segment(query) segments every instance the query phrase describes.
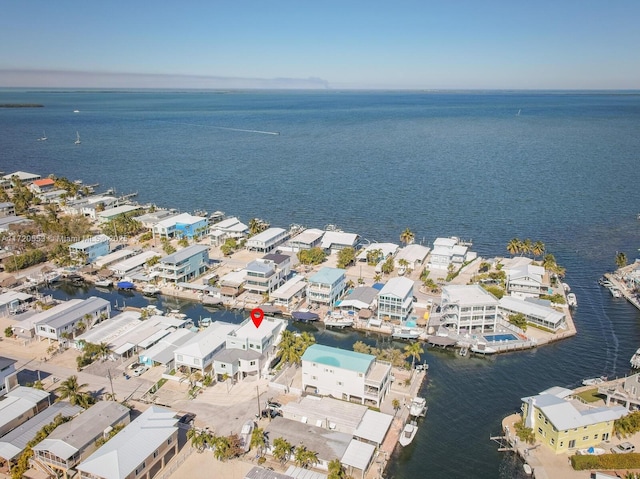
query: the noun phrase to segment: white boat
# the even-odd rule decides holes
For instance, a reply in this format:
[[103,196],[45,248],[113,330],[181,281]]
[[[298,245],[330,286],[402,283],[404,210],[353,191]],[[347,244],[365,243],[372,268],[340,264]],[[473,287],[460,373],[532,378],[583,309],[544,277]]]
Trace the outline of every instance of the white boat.
[[571,290],[570,286],[566,283],[562,283],[562,286],[565,292],[565,293],[569,293]]
[[56,271],[50,271],[52,272],[45,273],[44,276],[45,282],[50,283],[52,283],[60,281],[62,277],[60,273]]
[[526,475],[532,475],[533,471],[530,465],[526,463],[523,464],[523,469]]
[[613,286],[609,287],[610,294],[615,298],[621,298],[622,296],[622,295],[621,291],[617,288]]
[[426,404],[426,399],[421,397],[415,397],[409,406],[409,412],[411,416],[416,417],[424,417],[426,414],[428,408]]
[[570,308],[576,308],[577,306],[577,299],[575,294],[573,293],[568,293],[566,299],[567,297],[567,303]]
[[421,330],[413,328],[407,327],[394,327],[392,333],[392,338],[396,339],[411,340],[415,340],[419,339],[421,334]]
[[408,446],[412,442],[415,437],[417,433],[418,429],[417,425],[414,423],[407,423],[404,428],[399,438],[398,442],[404,447]]
[[72,111],[75,113],[79,113],[80,111],[76,109],[77,110]]
[[45,132],[43,130],[43,134],[42,137],[38,138],[37,141],[46,141],[48,139]]
[[146,285],[142,288],[141,292],[142,290],[143,295],[148,296],[154,296],[160,293],[161,292],[160,288],[157,287],[153,285]]
[[77,132],[77,137],[74,143],[77,144],[75,145],[81,144],[80,136],[78,130]]
[[199,322],[199,324],[200,326],[205,328],[210,326],[212,321],[212,319],[208,317],[204,318],[202,318]]
[[350,327],[353,325],[354,319],[344,315],[340,312],[332,312],[325,317],[324,323],[325,327],[329,327],[341,329],[346,327]]
[[602,455],[606,453],[606,449],[601,448],[590,447],[586,449],[578,449],[577,452],[578,455]]
[[631,367],[636,369],[640,368],[640,349],[638,349],[632,357],[630,361]]
[[252,420],[248,420],[242,427],[240,435],[243,447],[245,452],[249,451],[250,447],[251,437],[254,427],[255,429],[255,424]]
[[480,354],[493,354],[497,352],[497,350],[488,346],[486,343],[479,343],[481,342],[471,345],[470,350],[475,353]]
[[402,267],[399,268],[397,273],[399,277],[400,276],[404,276],[406,272],[406,268],[402,266]]
[[94,283],[95,286],[102,287],[111,287],[112,285],[112,281],[107,279],[102,279],[100,280],[96,280]]
[[585,379],[581,383],[585,386],[592,386],[599,385],[607,381],[607,377],[603,376],[600,377]]

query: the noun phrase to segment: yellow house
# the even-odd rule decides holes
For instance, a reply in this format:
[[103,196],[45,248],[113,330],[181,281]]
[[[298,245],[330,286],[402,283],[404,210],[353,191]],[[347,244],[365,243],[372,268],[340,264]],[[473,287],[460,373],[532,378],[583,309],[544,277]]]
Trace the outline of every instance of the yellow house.
[[598,445],[602,442],[610,439],[613,434],[614,421],[627,414],[628,410],[622,406],[606,407],[590,407],[572,398],[573,391],[559,387],[553,387],[535,396],[522,398],[522,409],[525,426],[533,429],[536,440],[552,449],[556,454],[568,452],[573,452],[578,449],[583,449]]

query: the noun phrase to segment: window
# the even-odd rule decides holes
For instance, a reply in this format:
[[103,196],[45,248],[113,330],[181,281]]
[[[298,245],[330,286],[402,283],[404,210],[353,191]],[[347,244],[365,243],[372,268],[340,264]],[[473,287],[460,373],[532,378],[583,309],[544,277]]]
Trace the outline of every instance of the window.
[[253,366],[256,364],[256,361],[250,361],[250,365]]
[[589,438],[589,436],[583,436],[582,440],[585,441],[587,441]]
[[608,441],[609,439],[609,433],[603,433],[602,438],[603,441]]
[[317,380],[317,376],[312,376],[312,380]]
[[594,436],[594,440],[597,439],[598,439],[598,434],[595,434]]
[[538,419],[542,419],[542,414],[540,411],[538,414]]
[[168,445],[172,443],[173,437],[169,437],[167,441],[167,443]]
[[141,473],[145,468],[145,462],[144,462],[138,466],[135,471],[136,476],[137,475]]
[[543,433],[543,431],[541,427],[538,428],[538,433],[541,434]]
[[550,445],[554,445],[555,444],[555,440],[556,439],[552,438],[550,440]]
[[181,355],[177,355],[177,360],[179,361],[183,361],[183,356]]
[[343,383],[340,381],[338,381],[337,384],[339,386],[343,386]]
[[575,440],[570,440],[568,444],[568,448],[571,449],[575,448]]
[[565,446],[564,445],[564,441],[561,441],[559,445],[561,447]]
[[155,450],[153,454],[153,458],[155,458],[159,455],[159,451],[157,450]]

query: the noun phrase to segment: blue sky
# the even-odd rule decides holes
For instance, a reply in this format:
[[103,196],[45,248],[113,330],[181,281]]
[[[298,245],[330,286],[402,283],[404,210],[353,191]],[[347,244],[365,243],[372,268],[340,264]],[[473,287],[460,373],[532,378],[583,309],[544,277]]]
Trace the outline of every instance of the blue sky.
[[114,86],[143,86],[161,80],[171,86],[207,85],[210,80],[243,86],[261,78],[278,87],[282,79],[322,79],[314,83],[337,88],[494,89],[640,89],[640,26],[640,0],[576,0],[374,1],[208,1],[152,2],[144,0],[95,2],[25,0],[3,2],[0,20],[0,86]]

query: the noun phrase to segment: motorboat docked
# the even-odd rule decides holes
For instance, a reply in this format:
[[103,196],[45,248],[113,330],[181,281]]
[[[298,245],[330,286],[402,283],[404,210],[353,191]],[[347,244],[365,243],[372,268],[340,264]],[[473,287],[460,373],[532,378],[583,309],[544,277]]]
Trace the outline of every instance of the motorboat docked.
[[578,449],[577,452],[578,455],[602,455],[606,453],[606,450],[602,448],[590,447],[586,449]]
[[204,318],[200,319],[199,324],[200,326],[205,328],[210,326],[212,321],[213,320],[209,317]]
[[577,299],[575,294],[573,293],[568,293],[566,299],[567,297],[567,303],[570,308],[576,308],[577,306]]
[[470,350],[475,353],[480,354],[493,354],[497,352],[497,350],[488,346],[487,344],[482,342],[478,342],[478,343],[471,345]]
[[161,316],[165,313],[154,305],[149,305],[147,306],[142,308],[142,310],[146,311],[149,317],[150,316]]
[[96,280],[94,283],[94,285],[98,287],[102,287],[107,288],[112,286],[112,281],[107,279],[99,279],[101,280]]
[[523,469],[526,475],[532,475],[533,471],[530,465],[526,463],[523,464]]
[[622,296],[622,295],[621,291],[617,288],[613,286],[609,287],[610,294],[615,298],[621,298]]
[[566,283],[562,283],[562,286],[565,292],[565,293],[569,293],[571,290],[570,286]]
[[161,292],[160,288],[157,287],[153,285],[146,285],[141,290],[143,295],[148,296],[154,296],[160,293]]
[[413,440],[417,434],[418,428],[414,421],[411,423],[407,423],[404,428],[399,438],[398,442],[404,447],[408,446]]
[[179,319],[186,319],[187,317],[187,315],[183,313],[180,313],[180,311],[176,309],[172,310],[170,310],[170,311],[167,315],[167,316],[172,317]]
[[585,379],[581,383],[585,386],[592,386],[599,385],[607,381],[607,377],[603,376],[600,377]]
[[332,312],[325,317],[324,323],[325,327],[329,327],[342,329],[346,327],[351,327],[354,321],[353,318],[348,317],[339,312]]
[[640,368],[640,349],[638,349],[632,357],[630,361],[631,367],[636,369]]
[[426,414],[428,408],[426,404],[426,399],[421,397],[414,398],[409,406],[409,414],[414,417],[424,417]]
[[418,329],[407,327],[394,327],[392,333],[391,337],[395,339],[410,340],[416,340],[420,339],[421,331]]
[[62,277],[60,273],[55,271],[51,271],[47,273],[44,273],[44,279],[46,283],[52,283],[60,281]]
[[306,309],[300,309],[292,312],[292,316],[294,320],[302,322],[311,322],[319,320],[319,315],[310,311]]
[[601,286],[608,287],[606,288],[613,286],[613,282],[612,284],[607,278],[603,276],[598,281],[598,282]]

